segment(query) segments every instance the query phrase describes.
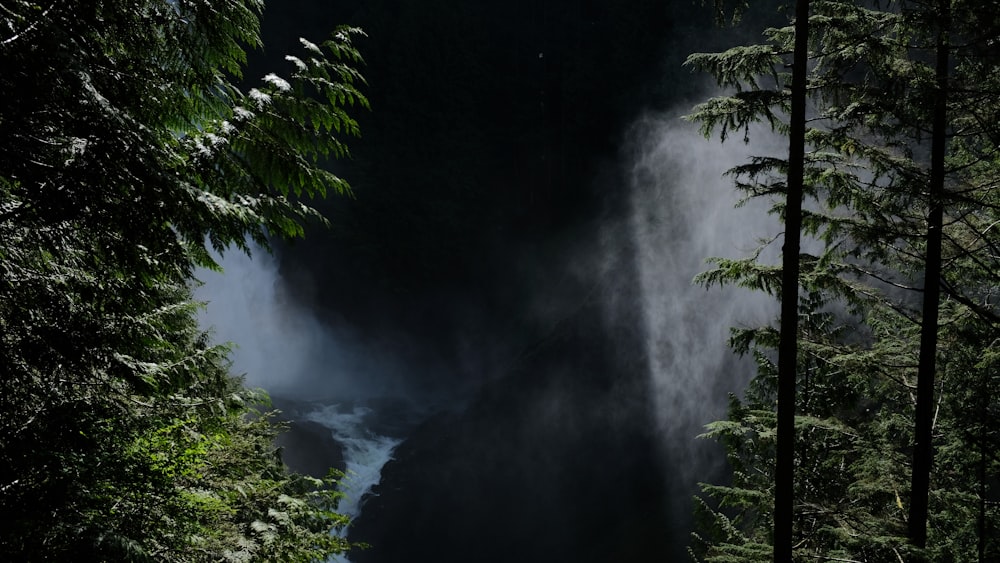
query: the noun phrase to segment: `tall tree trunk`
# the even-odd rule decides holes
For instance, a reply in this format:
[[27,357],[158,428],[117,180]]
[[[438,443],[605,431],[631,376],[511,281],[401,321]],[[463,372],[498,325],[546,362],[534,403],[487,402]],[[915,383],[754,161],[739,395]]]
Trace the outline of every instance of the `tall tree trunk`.
[[[979,497],[977,519],[977,543],[978,563],[985,562],[986,544],[986,496],[987,490],[986,475],[987,461],[986,438],[986,427],[987,421],[985,404],[980,408],[978,440],[980,456],[977,472],[979,488]],[[982,403],[986,402],[985,392],[980,399]]]
[[808,54],[808,30],[809,0],[796,0],[795,17],[795,42],[792,71],[789,153],[782,267],[782,283],[778,370],[777,438],[776,449],[773,559],[775,563],[792,563],[794,483],[794,427],[796,384],[799,266],[805,150],[805,125],[806,81]]
[[948,31],[950,27],[950,0],[939,0],[939,26],[936,50],[936,90],[934,98],[929,195],[929,210],[927,222],[924,288],[915,416],[915,432],[909,520],[909,539],[913,545],[921,548],[926,547],[930,477],[933,458],[932,436],[934,413],[934,394],[940,290],[945,167],[949,62]]

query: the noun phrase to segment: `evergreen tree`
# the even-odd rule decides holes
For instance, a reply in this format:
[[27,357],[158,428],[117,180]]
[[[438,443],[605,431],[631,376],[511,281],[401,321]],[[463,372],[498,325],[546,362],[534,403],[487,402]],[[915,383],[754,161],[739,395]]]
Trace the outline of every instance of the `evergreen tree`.
[[918,549],[926,547],[929,488],[933,456],[932,434],[934,419],[934,385],[938,344],[938,325],[940,302],[940,281],[942,262],[942,246],[946,165],[949,75],[950,58],[949,33],[951,25],[951,0],[941,0],[936,7],[934,20],[937,25],[935,48],[934,84],[931,135],[931,156],[928,193],[928,212],[924,258],[924,274],[920,345],[915,412],[915,432],[909,515],[909,538]]
[[262,401],[228,374],[225,348],[210,346],[197,327],[189,287],[195,266],[214,266],[205,245],[245,247],[247,238],[266,245],[268,236],[298,237],[315,211],[297,199],[347,189],[346,183],[321,167],[326,158],[346,155],[344,139],[358,132],[349,107],[365,106],[353,29],[341,29],[320,46],[303,40],[304,57],[287,57],[293,69],[287,79],[271,73],[260,87],[242,93],[235,84],[246,58],[245,47],[258,45],[260,1],[149,0],[43,4],[19,0],[0,6],[0,88],[5,94],[0,110],[0,346],[2,412],[0,419],[0,504],[9,527],[0,538],[0,556],[6,560],[111,560],[118,561],[319,560],[348,546],[330,532],[345,523],[332,509],[332,480],[310,480],[286,472],[271,443],[276,427],[255,405]]
[[[807,132],[805,193],[814,200],[803,216],[803,229],[824,248],[818,256],[803,255],[799,373],[794,540],[797,555],[867,561],[924,557],[939,560],[984,558],[992,548],[985,531],[991,524],[989,476],[994,469],[987,455],[958,462],[960,456],[949,455],[950,466],[936,471],[921,485],[917,469],[906,463],[915,442],[929,447],[931,438],[916,437],[911,421],[917,419],[947,451],[978,451],[986,436],[970,441],[952,429],[966,425],[976,427],[973,414],[941,409],[960,380],[981,387],[989,384],[953,367],[960,350],[987,352],[996,345],[988,336],[996,325],[995,265],[991,228],[996,216],[992,190],[997,136],[991,131],[995,68],[988,51],[994,25],[984,5],[952,3],[950,18],[943,18],[936,6],[896,5],[875,9],[848,2],[814,2],[811,20],[811,125]],[[773,540],[762,526],[761,502],[774,494],[766,483],[773,457],[775,383],[771,351],[778,345],[772,328],[738,332],[733,338],[737,350],[757,356],[760,372],[743,401],[734,401],[729,420],[712,425],[708,434],[726,444],[734,468],[733,487],[706,487],[724,511],[700,504],[704,523],[692,549],[696,557],[717,561],[759,559]],[[691,57],[689,62],[710,71],[738,92],[710,100],[695,111],[707,131],[748,131],[749,123],[762,119],[784,133],[787,93],[780,88],[779,55],[792,51],[793,29],[767,30],[768,44]],[[780,270],[751,259],[720,261],[702,278],[709,283],[735,283],[777,293]],[[787,193],[780,179],[790,162],[761,156],[732,171],[751,197]],[[970,313],[984,332],[952,331]],[[921,301],[932,311],[941,302],[941,322],[920,318]],[[934,372],[939,377],[937,410],[926,411],[933,383]],[[940,234],[943,249],[938,259],[926,231]],[[918,539],[920,521],[931,522],[926,546]],[[920,491],[930,491],[928,512],[921,520]],[[939,278],[943,297],[926,296]],[[774,77],[777,88],[764,88],[762,78]],[[930,471],[929,448],[922,458],[923,471]],[[939,336],[946,347],[933,345],[928,336]],[[982,403],[973,412],[981,414],[992,408]],[[981,507],[975,517],[965,506]],[[922,289],[914,280],[927,276]]]
[[774,537],[773,561],[791,563],[792,557],[793,529],[796,368],[798,349],[798,319],[799,263],[805,159],[805,148],[809,14],[809,0],[795,0],[794,39],[790,93],[789,153],[787,171],[787,183],[784,218],[784,243],[782,249],[781,313],[778,352],[777,426],[776,443]]

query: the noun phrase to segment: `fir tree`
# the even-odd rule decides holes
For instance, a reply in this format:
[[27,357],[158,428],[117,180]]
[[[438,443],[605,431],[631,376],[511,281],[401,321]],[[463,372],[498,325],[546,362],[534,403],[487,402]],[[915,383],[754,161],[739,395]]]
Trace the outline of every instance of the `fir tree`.
[[348,190],[347,183],[322,168],[325,158],[346,156],[345,140],[358,132],[350,107],[365,107],[355,29],[339,29],[321,46],[303,40],[305,56],[288,58],[291,70],[286,79],[270,73],[260,86],[244,93],[235,86],[250,47],[257,46],[260,1],[145,0],[141,2],[45,3],[17,0],[0,7],[0,88],[6,93],[0,111],[0,345],[2,412],[0,419],[0,505],[10,527],[0,538],[2,559],[16,561],[57,560],[120,561],[319,560],[349,547],[331,532],[345,523],[332,509],[333,480],[311,480],[287,473],[270,442],[277,427],[258,405],[263,400],[229,375],[226,349],[212,346],[198,328],[189,288],[195,266],[213,266],[208,249],[301,235],[306,220],[319,214],[299,199]]
[[[964,349],[991,350],[993,341],[950,332],[957,319],[972,314],[983,327],[996,327],[995,265],[991,227],[996,215],[992,191],[996,145],[991,119],[994,67],[988,54],[993,26],[984,6],[956,3],[948,20],[933,7],[905,5],[874,9],[846,2],[814,2],[811,20],[811,125],[806,134],[805,193],[813,200],[803,217],[803,231],[823,245],[819,256],[801,255],[800,345],[796,431],[795,543],[797,556],[873,561],[921,558],[968,560],[988,553],[990,462],[982,455],[955,474],[952,467],[936,470],[924,486],[907,461],[914,442],[931,443],[914,435],[915,402],[923,407],[923,430],[952,448],[964,439],[944,430],[976,420],[958,411],[926,413],[928,372],[939,376],[937,405],[950,401],[946,391],[970,373],[950,369],[952,353]],[[725,443],[735,470],[732,488],[706,487],[724,511],[700,504],[704,524],[692,552],[705,560],[744,560],[773,541],[762,527],[760,503],[774,494],[766,483],[772,461],[775,331],[767,328],[737,333],[735,349],[757,356],[760,372],[743,401],[734,401],[729,421],[710,426],[708,435]],[[691,57],[690,63],[715,73],[723,86],[736,86],[737,93],[716,98],[698,107],[695,116],[710,130],[749,132],[749,123],[759,119],[784,132],[787,93],[781,89],[779,54],[791,52],[792,28],[767,30],[768,44]],[[780,270],[751,259],[721,261],[701,279],[709,283],[735,283],[775,293]],[[758,158],[733,170],[738,186],[752,197],[786,193],[781,179],[790,163],[775,158]],[[930,491],[927,547],[919,540],[920,489]],[[925,232],[935,230],[935,212],[940,214],[941,256],[938,260]],[[920,320],[920,302],[934,309],[940,301],[943,322]],[[980,509],[974,518],[958,499],[975,490]],[[943,297],[919,297],[939,279]],[[953,65],[935,64],[936,55],[951,52]],[[948,49],[942,51],[938,29],[948,30]],[[927,335],[940,336],[946,347],[932,345]],[[915,281],[929,274],[923,292]],[[764,88],[770,78],[777,87]]]

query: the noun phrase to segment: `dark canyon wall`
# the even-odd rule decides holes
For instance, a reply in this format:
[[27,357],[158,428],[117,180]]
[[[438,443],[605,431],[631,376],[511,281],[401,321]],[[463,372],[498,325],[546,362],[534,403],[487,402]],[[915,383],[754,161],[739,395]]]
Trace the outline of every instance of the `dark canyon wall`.
[[[492,2],[383,0],[326,2],[299,0],[270,4],[264,22],[266,50],[252,61],[250,78],[280,67],[299,34],[318,41],[336,24],[361,25],[370,36],[361,43],[373,112],[361,116],[363,138],[353,143],[353,159],[332,165],[355,186],[354,198],[335,197],[319,204],[334,224],[331,229],[313,228],[305,241],[277,249],[289,299],[349,333],[369,355],[387,355],[401,375],[383,394],[415,398],[431,416],[412,429],[383,474],[383,482],[350,532],[352,539],[372,543],[372,549],[351,556],[354,562],[435,561],[681,561],[689,523],[690,493],[670,486],[671,471],[694,461],[665,455],[653,420],[636,267],[625,230],[628,194],[622,147],[630,124],[644,113],[691,103],[707,84],[679,66],[689,51],[713,49],[731,42],[712,26],[710,10],[694,2],[583,0]],[[310,399],[326,393],[321,372],[290,395]]]

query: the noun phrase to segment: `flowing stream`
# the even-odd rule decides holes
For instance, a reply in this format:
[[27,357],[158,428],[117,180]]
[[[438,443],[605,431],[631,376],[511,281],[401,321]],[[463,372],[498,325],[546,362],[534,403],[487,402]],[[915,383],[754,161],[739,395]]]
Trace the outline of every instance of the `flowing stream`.
[[[336,511],[354,520],[361,514],[365,498],[380,481],[383,468],[402,439],[383,434],[375,409],[368,406],[384,389],[400,389],[394,382],[400,370],[372,358],[377,357],[357,343],[347,332],[320,322],[312,313],[291,299],[274,258],[259,248],[252,247],[252,258],[234,250],[216,259],[224,269],[223,274],[200,270],[196,276],[204,283],[194,290],[195,298],[208,303],[200,321],[218,343],[232,342],[235,346],[231,355],[234,373],[245,375],[247,386],[263,388],[275,396],[313,404],[312,408],[296,417],[328,428],[331,438],[342,448],[345,474],[338,489],[343,494]],[[408,418],[401,412],[395,412],[397,426]],[[349,559],[338,557],[330,561],[345,563]],[[347,526],[339,534],[347,535]]]
[[[374,415],[372,409],[362,406],[332,405],[320,406],[304,415],[304,419],[317,423],[329,429],[332,437],[343,448],[345,475],[341,480],[338,489],[343,495],[337,507],[337,512],[349,517],[352,521],[360,515],[365,498],[380,481],[382,468],[391,460],[393,451],[403,440],[378,434],[371,430],[369,421]],[[336,556],[328,560],[335,563],[345,563],[349,561],[345,556]],[[340,530],[340,535],[345,538],[349,526]]]

